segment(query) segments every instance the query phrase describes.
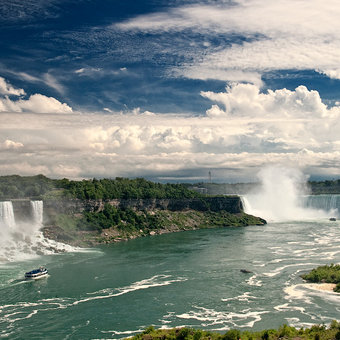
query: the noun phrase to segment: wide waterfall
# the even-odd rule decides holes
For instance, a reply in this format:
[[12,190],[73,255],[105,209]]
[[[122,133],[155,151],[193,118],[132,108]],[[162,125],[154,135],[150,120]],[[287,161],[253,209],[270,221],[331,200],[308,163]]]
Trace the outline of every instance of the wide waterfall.
[[303,205],[308,208],[319,209],[321,209],[327,211],[333,211],[337,210],[339,213],[340,209],[340,195],[329,194],[329,195],[324,194],[322,195],[310,195],[303,197],[302,202],[303,200]]
[[[11,201],[0,202],[0,264],[5,262],[25,260],[43,254],[51,254],[66,251],[71,251],[75,249],[67,245],[44,238],[41,228],[43,227],[43,201],[27,201],[15,202],[15,207]],[[18,218],[15,217],[18,212]]]

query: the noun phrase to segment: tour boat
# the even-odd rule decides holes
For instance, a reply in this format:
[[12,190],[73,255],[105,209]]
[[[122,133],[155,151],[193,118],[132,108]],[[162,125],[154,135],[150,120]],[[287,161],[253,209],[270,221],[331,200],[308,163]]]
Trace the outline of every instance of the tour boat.
[[47,268],[41,267],[40,268],[32,270],[33,271],[27,272],[25,274],[25,279],[32,279],[34,280],[42,278],[47,276],[48,274]]

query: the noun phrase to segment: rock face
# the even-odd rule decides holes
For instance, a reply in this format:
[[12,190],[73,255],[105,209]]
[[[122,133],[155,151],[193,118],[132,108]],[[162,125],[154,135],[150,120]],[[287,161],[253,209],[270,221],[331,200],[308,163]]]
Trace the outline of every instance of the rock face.
[[[73,215],[80,214],[85,211],[97,212],[103,210],[106,203],[121,209],[129,208],[139,210],[158,210],[181,211],[190,210],[203,211],[212,211],[216,212],[224,210],[230,213],[235,214],[243,212],[242,202],[238,196],[222,196],[220,197],[209,197],[189,199],[116,199],[107,201],[99,200],[83,200],[75,199],[53,200],[43,200],[43,207],[44,222],[49,223],[52,217],[58,214],[62,214]],[[32,210],[30,200],[26,199],[19,199],[17,200],[12,200],[14,213],[17,220],[26,220],[32,218]]]
[[52,215],[59,214],[73,214],[82,213],[84,210],[87,211],[97,212],[103,210],[105,204],[108,203],[118,208],[124,209],[129,208],[140,210],[153,210],[157,209],[175,211],[191,210],[204,211],[219,211],[224,210],[233,214],[243,212],[242,202],[238,196],[227,196],[223,197],[210,197],[190,199],[116,199],[107,201],[99,200],[86,200],[86,201],[74,199],[70,200],[44,200],[44,217],[47,218]]

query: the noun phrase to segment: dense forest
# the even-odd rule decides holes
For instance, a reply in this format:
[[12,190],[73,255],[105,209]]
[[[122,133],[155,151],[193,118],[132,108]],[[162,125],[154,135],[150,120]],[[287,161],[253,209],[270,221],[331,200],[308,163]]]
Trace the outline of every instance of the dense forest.
[[17,175],[0,177],[0,199],[31,198],[67,198],[90,199],[100,199],[107,200],[112,199],[167,198],[193,198],[202,196],[198,193],[188,189],[186,185],[182,184],[164,184],[151,182],[142,178],[130,179],[117,177],[116,179],[96,179],[76,181],[65,179],[58,180],[54,179],[50,179],[42,175],[23,177]]

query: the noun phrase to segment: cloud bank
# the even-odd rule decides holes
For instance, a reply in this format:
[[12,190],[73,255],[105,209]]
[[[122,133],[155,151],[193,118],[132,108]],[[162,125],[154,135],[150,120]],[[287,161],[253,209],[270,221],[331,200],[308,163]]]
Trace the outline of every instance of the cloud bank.
[[40,173],[53,177],[83,178],[87,177],[144,176],[158,180],[167,179],[206,180],[208,171],[212,171],[214,180],[229,181],[254,180],[258,169],[264,166],[280,164],[301,167],[308,174],[331,176],[337,176],[340,163],[340,142],[338,137],[340,106],[327,107],[322,101],[317,91],[310,90],[303,86],[299,86],[293,91],[283,89],[261,93],[258,87],[252,84],[232,84],[222,93],[204,92],[200,94],[212,101],[212,106],[204,116],[197,116],[144,113],[137,109],[129,114],[96,114],[62,113],[56,114],[2,113],[1,118],[0,136],[5,136],[0,142],[0,174],[18,173],[26,175]]

